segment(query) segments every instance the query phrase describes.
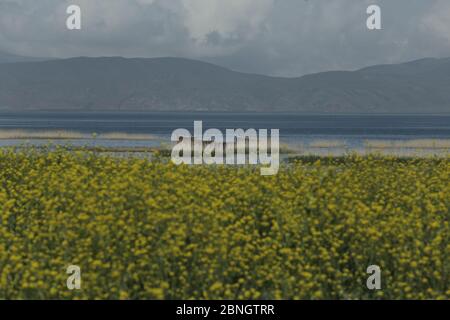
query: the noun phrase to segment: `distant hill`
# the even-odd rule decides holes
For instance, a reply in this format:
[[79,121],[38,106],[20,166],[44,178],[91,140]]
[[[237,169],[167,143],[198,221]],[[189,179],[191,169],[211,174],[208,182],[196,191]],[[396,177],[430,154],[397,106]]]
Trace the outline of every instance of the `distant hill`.
[[26,62],[34,62],[48,60],[50,59],[40,58],[27,57],[15,55],[8,53],[0,51],[0,63],[7,63]]
[[173,58],[135,59],[115,58],[80,58],[53,61],[0,64],[0,110],[74,110],[170,111],[280,111],[318,113],[450,113],[450,59],[426,59],[395,65],[381,65],[350,72],[326,72],[295,78],[282,78],[240,73],[207,63],[192,60]]

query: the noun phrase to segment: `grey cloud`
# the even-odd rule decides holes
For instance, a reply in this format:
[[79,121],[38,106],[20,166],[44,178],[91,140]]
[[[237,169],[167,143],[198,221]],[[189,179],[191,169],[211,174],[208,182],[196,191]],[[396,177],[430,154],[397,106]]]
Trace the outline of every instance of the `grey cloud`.
[[[293,76],[326,70],[353,69],[375,64],[400,62],[418,58],[450,56],[450,4],[447,0],[226,0],[28,0],[0,0],[0,50],[22,55],[54,57],[87,56],[136,56],[145,57],[168,56],[186,57],[210,61],[241,71],[277,75]],[[83,30],[72,32],[65,29],[66,9],[69,4],[79,4],[83,11]],[[383,31],[368,31],[365,26],[367,5],[376,3],[382,7]]]

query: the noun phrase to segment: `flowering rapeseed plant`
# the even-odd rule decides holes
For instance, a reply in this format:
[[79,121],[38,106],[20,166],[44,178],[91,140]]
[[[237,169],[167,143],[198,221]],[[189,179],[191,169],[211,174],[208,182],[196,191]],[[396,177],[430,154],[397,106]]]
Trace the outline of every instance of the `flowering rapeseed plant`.
[[[449,187],[450,159],[399,159],[350,156],[343,161],[312,164],[300,161],[281,167],[279,174],[271,177],[261,177],[257,168],[247,167],[207,166],[191,167],[141,159],[120,159],[81,152],[51,151],[47,152],[3,150],[0,154],[0,299],[175,299],[179,298],[244,299],[369,299],[374,298],[421,299],[450,297]],[[372,264],[380,265],[382,272],[383,290],[369,291],[366,286],[366,267]],[[82,290],[69,291],[66,286],[67,265],[79,265],[82,272]]]

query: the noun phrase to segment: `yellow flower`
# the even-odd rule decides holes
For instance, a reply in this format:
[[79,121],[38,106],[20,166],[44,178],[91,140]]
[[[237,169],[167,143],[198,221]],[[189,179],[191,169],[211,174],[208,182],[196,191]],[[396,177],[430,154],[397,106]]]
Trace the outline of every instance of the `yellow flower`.
[[[65,150],[1,149],[0,157],[0,299],[330,299],[449,299],[448,267],[450,263],[449,224],[450,158],[399,159],[394,157],[350,156],[339,159],[324,157],[317,161],[306,158],[281,166],[278,176],[262,178],[253,167],[211,166],[176,166],[161,159],[149,160],[101,155],[86,151],[70,152]],[[367,267],[374,264],[381,267],[383,290],[372,292],[366,289]],[[81,270],[81,290],[67,290],[67,265],[78,265]]]

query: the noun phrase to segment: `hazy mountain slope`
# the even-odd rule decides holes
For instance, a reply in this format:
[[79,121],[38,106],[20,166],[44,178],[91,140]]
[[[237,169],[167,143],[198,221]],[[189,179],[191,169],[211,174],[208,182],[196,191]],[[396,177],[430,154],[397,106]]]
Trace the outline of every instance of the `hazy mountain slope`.
[[75,58],[62,60],[28,63],[0,64],[0,107],[15,110],[34,109],[49,110],[167,110],[254,111],[344,112],[450,112],[450,59],[425,59],[404,64],[376,66],[353,72],[327,72],[296,78],[279,78],[239,73],[210,64],[192,60],[172,58],[142,59],[107,58]]
[[289,99],[293,101],[304,101],[303,107],[311,110],[357,112],[422,112],[426,113],[435,112],[450,112],[450,59],[425,59],[396,65],[384,65],[371,67],[352,72],[335,72],[321,73],[300,78],[296,84],[302,89],[297,91]]
[[27,57],[15,55],[8,53],[0,51],[0,63],[7,63],[26,62],[34,62],[47,60],[49,59],[39,58]]

